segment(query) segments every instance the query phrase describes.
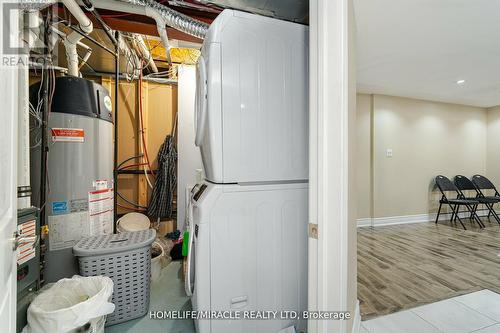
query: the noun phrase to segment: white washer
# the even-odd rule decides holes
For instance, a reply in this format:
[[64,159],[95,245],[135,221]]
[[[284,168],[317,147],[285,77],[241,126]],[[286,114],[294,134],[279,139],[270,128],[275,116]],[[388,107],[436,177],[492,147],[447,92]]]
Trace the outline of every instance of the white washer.
[[[307,307],[307,196],[308,187],[306,183],[261,185],[256,186],[226,185],[217,185],[207,182],[197,189],[192,198],[193,227],[192,246],[188,258],[191,280],[186,287],[192,294],[193,311],[240,311],[251,310],[274,311],[305,311]],[[195,320],[197,333],[274,333],[293,325],[297,332],[305,332],[306,321],[292,320]]]
[[230,183],[308,180],[308,28],[303,25],[251,14],[225,9],[212,23],[204,40],[198,64],[195,122],[196,126],[196,145],[200,147],[207,181],[217,183]]

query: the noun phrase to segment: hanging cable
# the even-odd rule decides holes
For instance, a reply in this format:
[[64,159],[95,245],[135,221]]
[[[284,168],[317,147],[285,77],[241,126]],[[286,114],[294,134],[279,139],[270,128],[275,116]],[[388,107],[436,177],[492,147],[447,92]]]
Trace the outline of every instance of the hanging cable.
[[146,210],[142,209],[134,208],[122,205],[123,204],[117,204],[117,206],[121,207],[121,208],[137,212],[146,212]]
[[135,167],[138,167],[147,165],[147,163],[141,163],[137,164],[134,164],[125,166],[117,170],[123,170]]
[[120,193],[117,190],[116,192],[118,196],[119,197],[124,201],[129,204],[138,208],[147,209],[147,207],[140,205],[131,201],[126,198]]
[[117,168],[118,169],[119,169],[126,163],[134,159],[138,159],[143,157],[143,155],[135,155],[137,156],[133,156],[129,158],[128,158],[120,163]]

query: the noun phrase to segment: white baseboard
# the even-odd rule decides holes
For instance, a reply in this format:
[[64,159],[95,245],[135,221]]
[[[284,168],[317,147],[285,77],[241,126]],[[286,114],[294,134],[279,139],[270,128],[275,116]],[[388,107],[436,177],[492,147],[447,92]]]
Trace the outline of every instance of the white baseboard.
[[356,303],[354,312],[353,319],[352,333],[359,333],[361,326],[361,318],[360,311],[359,300],[357,300]]
[[[376,218],[362,218],[357,220],[357,227],[382,226],[395,225],[400,224],[423,223],[435,221],[436,217],[436,212],[431,214],[423,214],[400,216],[396,216]],[[440,216],[439,221],[448,221],[451,217],[451,213],[441,213]],[[478,216],[483,217],[488,215],[488,210],[478,210]],[[470,214],[468,211],[459,213],[460,218],[469,218]]]
[[362,218],[357,220],[357,226],[360,227],[364,227],[371,226],[372,224],[373,219],[371,218]]
[[357,223],[358,227],[375,226],[383,226],[401,224],[418,223],[429,222],[429,214],[417,214],[419,215],[396,216],[376,218],[368,218],[358,219]]

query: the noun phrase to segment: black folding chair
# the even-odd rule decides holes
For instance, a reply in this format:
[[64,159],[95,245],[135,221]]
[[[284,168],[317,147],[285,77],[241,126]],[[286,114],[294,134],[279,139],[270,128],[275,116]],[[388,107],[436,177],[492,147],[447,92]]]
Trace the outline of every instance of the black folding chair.
[[[472,178],[472,182],[476,188],[479,197],[492,201],[488,208],[489,210],[488,219],[492,214],[500,225],[500,219],[498,215],[494,209],[494,204],[500,202],[500,194],[497,190],[494,184],[487,178],[481,175],[474,175]],[[495,195],[487,195],[486,191],[492,191]]]
[[[438,224],[439,218],[443,204],[447,204],[451,208],[452,212],[451,222],[458,220],[462,226],[464,230],[467,230],[461,219],[459,215],[460,207],[465,206],[471,214],[473,218],[471,221],[477,220],[476,221],[481,228],[485,228],[482,222],[475,212],[474,207],[479,204],[479,201],[475,199],[464,199],[460,197],[460,193],[458,189],[453,182],[451,182],[446,176],[440,175],[435,178],[435,182],[440,191],[442,195],[435,223]],[[458,197],[454,199],[448,199],[446,192],[454,192]]]
[[[476,186],[471,180],[466,177],[462,175],[458,175],[454,178],[454,182],[458,189],[460,193],[460,197],[463,199],[476,199],[479,203],[474,207],[474,211],[477,216],[477,211],[479,204],[484,204],[489,211],[488,218],[492,215],[495,217],[496,221],[500,224],[500,219],[498,215],[493,208],[494,204],[500,202],[500,197],[496,198],[492,197],[485,197],[484,195]],[[474,191],[476,197],[467,197],[467,191]]]

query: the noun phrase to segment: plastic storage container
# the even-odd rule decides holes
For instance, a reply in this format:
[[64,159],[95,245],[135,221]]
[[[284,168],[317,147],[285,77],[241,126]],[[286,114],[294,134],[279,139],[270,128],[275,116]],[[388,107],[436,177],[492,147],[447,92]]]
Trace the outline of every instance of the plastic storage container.
[[144,315],[149,311],[151,268],[151,246],[157,233],[152,229],[147,230],[84,238],[73,247],[73,254],[78,257],[80,274],[84,276],[93,276],[102,275],[110,277],[114,283],[114,290],[112,300],[116,307],[115,311],[107,317],[106,326],[124,322]]

